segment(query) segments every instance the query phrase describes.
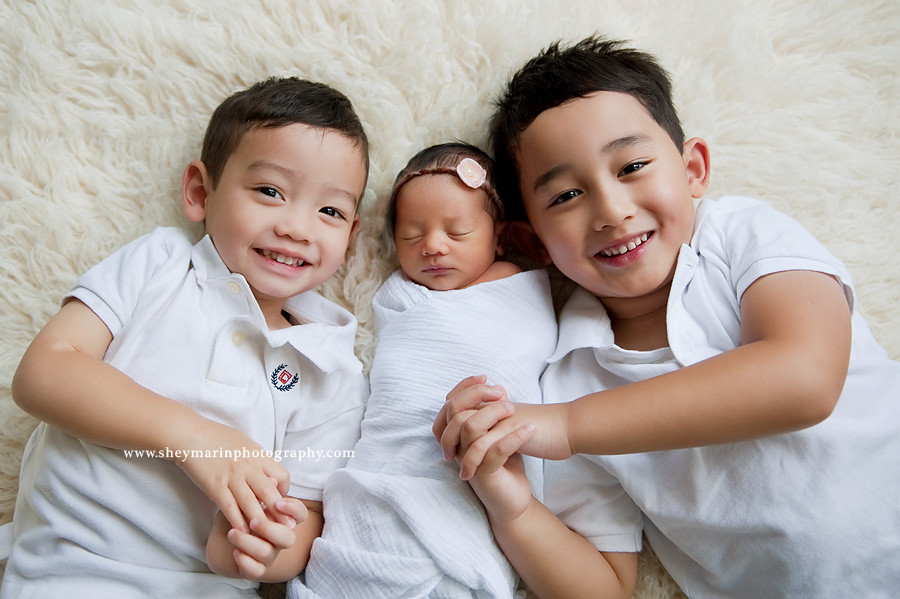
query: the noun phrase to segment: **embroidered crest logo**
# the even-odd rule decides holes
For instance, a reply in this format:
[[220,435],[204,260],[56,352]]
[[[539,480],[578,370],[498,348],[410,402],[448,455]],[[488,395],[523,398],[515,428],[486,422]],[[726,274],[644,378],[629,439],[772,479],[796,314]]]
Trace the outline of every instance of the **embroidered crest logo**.
[[290,391],[300,379],[299,374],[293,374],[288,371],[286,364],[280,364],[272,373],[270,378],[271,382],[276,389],[283,392]]

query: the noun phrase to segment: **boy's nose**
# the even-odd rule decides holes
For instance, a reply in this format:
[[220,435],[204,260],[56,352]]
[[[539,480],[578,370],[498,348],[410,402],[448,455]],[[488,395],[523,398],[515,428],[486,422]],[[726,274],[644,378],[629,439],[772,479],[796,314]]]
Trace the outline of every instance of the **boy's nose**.
[[296,210],[284,210],[276,219],[274,228],[276,235],[289,237],[294,240],[308,242],[310,241],[311,227],[311,217]]
[[636,211],[635,203],[629,194],[619,191],[620,192],[605,193],[593,202],[593,215],[592,213],[593,226],[597,231],[607,227],[616,227],[622,224],[626,220],[634,215]]

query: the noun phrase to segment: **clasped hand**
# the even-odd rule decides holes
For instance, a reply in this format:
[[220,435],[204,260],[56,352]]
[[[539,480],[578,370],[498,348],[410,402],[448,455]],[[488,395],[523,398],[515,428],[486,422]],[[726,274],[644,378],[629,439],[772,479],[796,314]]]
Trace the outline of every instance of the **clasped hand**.
[[[280,552],[293,546],[296,539],[293,528],[307,520],[308,513],[306,505],[298,499],[286,496],[290,483],[288,471],[279,463],[265,454],[261,447],[241,431],[213,421],[207,420],[195,429],[191,445],[199,457],[191,457],[177,462],[198,487],[206,493],[219,508],[207,550],[208,563],[213,570],[221,574],[255,580],[265,576]],[[227,539],[231,551],[216,542],[217,538]],[[231,456],[221,454],[223,448],[233,449]]]
[[433,428],[433,434],[440,443],[446,459],[456,459],[460,467],[460,478],[469,481],[493,519],[517,517],[523,512],[531,497],[520,454],[550,459],[564,459],[573,455],[566,433],[566,404],[548,405],[515,404],[510,402],[503,387],[488,385],[485,375],[464,378],[447,396],[447,400],[437,416]]

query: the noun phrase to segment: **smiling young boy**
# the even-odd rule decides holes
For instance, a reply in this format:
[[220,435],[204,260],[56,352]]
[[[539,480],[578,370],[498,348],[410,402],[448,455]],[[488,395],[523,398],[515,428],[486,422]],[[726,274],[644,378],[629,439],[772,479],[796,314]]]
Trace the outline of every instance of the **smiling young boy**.
[[[353,350],[356,322],[352,315],[313,291],[339,268],[358,223],[357,205],[366,184],[368,160],[366,135],[348,99],[327,86],[294,78],[272,78],[231,96],[215,110],[206,133],[201,156],[184,169],[182,192],[186,217],[205,224],[206,236],[197,244],[186,230],[163,227],[131,243],[86,273],[27,350],[13,381],[13,396],[21,407],[42,420],[26,447],[14,520],[15,541],[0,592],[1,597],[98,596],[137,597],[256,597],[256,581],[287,580],[305,567],[311,545],[322,529],[321,502],[324,479],[344,460],[297,460],[306,448],[350,449],[357,439],[367,387]],[[128,457],[123,449],[151,450],[153,457]]]
[[[512,78],[492,123],[492,135],[508,211],[528,221],[514,226],[517,236],[579,286],[561,313],[559,344],[541,381],[545,405],[512,405],[477,377],[454,388],[434,427],[447,456],[459,455],[462,472],[485,503],[496,538],[531,589],[541,597],[632,596],[643,533],[681,588],[691,597],[889,597],[900,583],[900,478],[900,364],[890,361],[854,308],[854,290],[846,268],[796,222],[757,201],[739,196],[704,201],[711,166],[707,144],[700,138],[685,140],[672,103],[668,77],[651,56],[593,37],[567,48],[551,46]],[[517,451],[545,458],[545,507],[529,494]]]

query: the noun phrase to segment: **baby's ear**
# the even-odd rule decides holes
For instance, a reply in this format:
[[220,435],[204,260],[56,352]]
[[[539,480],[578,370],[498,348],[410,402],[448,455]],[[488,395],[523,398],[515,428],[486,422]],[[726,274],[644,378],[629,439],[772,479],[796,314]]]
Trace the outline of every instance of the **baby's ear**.
[[203,162],[199,160],[193,160],[185,169],[182,179],[182,198],[185,215],[193,222],[204,222],[207,210],[207,202],[210,191],[208,176],[208,172]]
[[511,243],[529,258],[545,266],[550,265],[552,260],[548,252],[530,224],[525,221],[512,221],[507,224],[506,231],[507,236]]

